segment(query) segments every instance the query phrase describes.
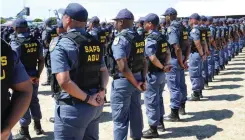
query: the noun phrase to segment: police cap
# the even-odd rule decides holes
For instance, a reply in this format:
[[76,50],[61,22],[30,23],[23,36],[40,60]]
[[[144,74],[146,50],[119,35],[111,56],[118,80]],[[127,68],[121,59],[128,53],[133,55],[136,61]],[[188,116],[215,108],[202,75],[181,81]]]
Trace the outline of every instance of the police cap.
[[65,8],[67,9],[60,9],[59,11],[61,14],[70,16],[71,18],[77,21],[84,22],[86,22],[88,18],[88,13],[86,9],[81,5],[77,3],[71,3]]
[[198,13],[194,13],[188,18],[193,19],[200,20],[200,17]]
[[158,25],[159,23],[159,17],[155,14],[153,13],[151,13],[147,15],[143,18],[144,22],[150,22],[155,25]]
[[27,21],[26,20],[22,18],[19,18],[15,20],[13,24],[13,27],[18,28],[27,28],[28,26]]
[[168,8],[162,16],[175,15],[177,15],[177,11],[173,8],[171,7],[169,8]]
[[100,19],[96,16],[95,16],[91,18],[89,22],[92,23],[99,23],[100,21]]
[[130,11],[127,9],[122,9],[122,11],[121,9],[117,15],[113,20],[117,20],[124,19],[130,20],[134,20],[134,16],[131,11]]

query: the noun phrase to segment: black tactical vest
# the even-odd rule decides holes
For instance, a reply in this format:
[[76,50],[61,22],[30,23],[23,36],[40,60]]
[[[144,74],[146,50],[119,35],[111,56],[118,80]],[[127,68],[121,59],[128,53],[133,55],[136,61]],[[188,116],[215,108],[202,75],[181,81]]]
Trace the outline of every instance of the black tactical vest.
[[13,76],[14,64],[13,56],[11,47],[5,41],[1,39],[1,125],[3,128],[3,123],[7,116],[9,112],[8,107],[9,109],[10,100],[10,96],[9,89],[12,83]]
[[17,37],[16,40],[20,45],[21,51],[21,55],[20,57],[21,61],[23,64],[26,70],[26,71],[31,70],[36,70],[39,54],[40,44],[38,41],[31,36],[27,37],[29,38],[21,38]]
[[[155,54],[159,61],[163,64],[165,64],[165,63],[167,56],[167,50],[169,45],[166,39],[166,37],[161,34],[151,34],[146,38],[151,38],[152,40],[156,40],[157,42],[157,47],[156,54]],[[148,60],[149,64],[148,62],[148,68],[149,72],[161,72],[164,71],[154,65],[150,60]]]
[[52,30],[46,30],[47,34],[47,42],[50,43],[52,39],[58,36],[58,35],[55,28],[52,28]]
[[[188,37],[189,37],[189,33],[187,29],[187,28],[182,25],[180,27],[180,45],[182,52],[183,56],[187,50],[188,46],[189,46],[189,42]],[[175,52],[173,52],[174,54],[174,56],[176,56]]]
[[210,28],[207,28],[207,42],[209,42],[211,36],[211,32]]
[[204,27],[199,27],[200,33],[200,40],[202,41],[206,41],[207,35],[207,29]]
[[87,90],[95,88],[100,88],[101,86],[101,73],[100,71],[103,54],[102,50],[103,48],[99,41],[89,34],[83,35],[79,32],[70,32],[61,36],[61,38],[68,38],[70,39],[77,44],[78,50],[79,50],[78,61],[76,68],[70,71],[70,75],[72,80],[73,81],[77,84],[80,89]]
[[229,36],[229,29],[228,28],[224,28],[224,36],[226,41],[228,42]]

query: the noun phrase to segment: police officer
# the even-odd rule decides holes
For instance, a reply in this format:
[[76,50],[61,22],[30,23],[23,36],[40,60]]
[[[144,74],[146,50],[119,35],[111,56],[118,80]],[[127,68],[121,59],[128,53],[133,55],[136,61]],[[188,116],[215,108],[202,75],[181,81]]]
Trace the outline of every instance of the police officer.
[[45,21],[45,29],[42,33],[42,38],[44,49],[45,64],[47,76],[47,81],[43,83],[42,82],[42,86],[46,86],[50,85],[51,73],[51,71],[50,57],[49,46],[52,39],[58,36],[56,30],[56,28],[54,28],[50,25],[52,25],[52,20],[53,19],[49,18]]
[[227,65],[228,63],[228,49],[229,35],[229,30],[227,24],[227,20],[226,19],[222,19],[222,24],[224,32],[224,65]]
[[228,45],[228,60],[231,61],[231,59],[233,56],[233,41],[234,39],[233,28],[231,24],[231,19],[229,19],[227,20],[228,24],[228,28],[229,32],[228,37],[229,35],[228,40],[229,38],[228,42],[229,40]]
[[[183,29],[181,23],[177,21],[177,11],[173,8],[168,8],[163,15],[166,17],[166,22],[170,25],[167,30],[168,42],[170,45],[171,58],[170,63],[173,66],[170,72],[166,73],[167,84],[170,91],[170,103],[171,113],[163,119],[169,121],[178,121],[180,120],[179,115],[179,111],[180,107],[186,108],[184,107],[185,103],[187,94],[184,75],[184,69],[187,69],[187,61],[189,53],[187,55],[184,53],[188,52],[188,45],[185,44],[184,40],[188,40],[188,34],[187,32],[184,36],[183,33]],[[183,53],[185,56],[187,57],[183,57]],[[183,77],[180,75],[183,74]]]
[[217,48],[214,52],[215,69],[215,75],[218,75],[220,71],[220,64],[219,66],[220,62],[219,52],[221,49],[221,34],[220,29],[218,25],[218,19],[214,19],[213,22],[214,28],[215,26],[216,34],[215,39]]
[[219,53],[220,60],[219,63],[220,70],[224,70],[225,68],[224,64],[225,64],[224,52],[225,44],[226,44],[225,37],[225,31],[223,25],[223,19],[219,19],[218,23],[220,31],[220,43],[221,47]]
[[96,39],[100,41],[101,44],[105,45],[107,40],[106,41],[106,36],[105,31],[101,29],[100,25],[100,21],[98,17],[96,16],[95,16],[91,18],[89,22],[89,27],[88,29],[90,34],[96,38]]
[[143,122],[141,106],[140,99],[141,101],[141,93],[145,87],[143,83],[145,80],[146,69],[144,53],[144,41],[137,33],[132,30],[134,18],[133,14],[127,9],[121,9],[114,20],[115,20],[115,27],[118,32],[116,36],[112,45],[112,52],[113,58],[115,63],[114,68],[115,73],[112,74],[113,78],[111,96],[112,119],[114,124],[114,129],[113,131],[115,140],[126,140],[128,131],[129,122],[130,122],[131,138],[135,140],[139,140],[142,136]]
[[143,37],[141,38],[145,38],[147,33],[144,28],[144,22],[142,17],[138,19],[140,20],[137,21],[137,33],[141,36]]
[[[58,37],[64,34],[66,31],[63,27],[63,25],[62,21],[58,21],[57,24],[57,26],[56,31],[59,36],[57,37],[56,37],[52,40],[50,44],[52,45],[53,43],[52,42],[55,42],[60,38]],[[51,76],[51,82],[50,80],[52,86],[53,81],[54,83],[55,77],[53,76]],[[49,121],[53,123],[54,123],[54,117],[50,117]],[[54,93],[53,94],[54,99],[55,97],[55,93]],[[53,89],[53,93],[54,91]]]
[[168,26],[165,19],[161,19],[159,24],[160,24],[161,31],[160,32],[164,35],[166,35],[167,31],[167,29],[169,25]]
[[54,131],[54,140],[66,140],[71,139],[86,140],[90,139],[99,140],[98,136],[99,130],[98,131],[99,120],[102,110],[103,99],[105,95],[104,90],[108,81],[108,73],[103,59],[102,48],[99,41],[85,31],[85,28],[88,16],[87,10],[81,5],[77,3],[70,3],[62,12],[62,20],[64,29],[68,32],[59,37],[58,41],[53,41],[50,47],[51,57],[51,62],[52,74],[54,74],[59,85],[52,84],[52,88],[60,87],[60,91],[56,91],[57,95],[56,100]]
[[208,38],[209,46],[210,54],[211,55],[207,56],[208,70],[208,82],[212,82],[212,80],[214,76],[214,50],[217,49],[215,39],[216,31],[215,33],[215,28],[212,24],[213,22],[213,18],[209,16],[208,18],[207,16],[206,26],[208,26],[209,30],[208,28],[208,33],[207,33],[209,40]]
[[[28,24],[27,26],[27,21],[24,19],[17,19],[14,23],[15,33],[16,31],[17,37],[12,40],[11,40],[10,44],[12,48],[20,58],[25,68],[25,69],[29,76],[33,86],[33,90],[31,103],[29,108],[25,114],[20,120],[20,126],[21,126],[19,134],[14,138],[19,139],[31,139],[29,133],[28,127],[31,122],[31,117],[33,118],[34,122],[34,131],[35,129],[37,135],[43,134],[43,130],[42,130],[40,121],[42,117],[39,101],[38,96],[38,94],[39,78],[43,69],[44,65],[44,59],[41,45],[40,44],[36,39],[27,32]],[[38,67],[38,69],[35,68]]]
[[239,28],[240,26],[239,31],[240,35],[239,42],[239,49],[241,53],[244,46],[245,42],[244,38],[245,34],[245,25],[243,23],[243,19],[239,19]]
[[146,79],[147,83],[147,89],[145,93],[143,94],[145,95],[144,102],[146,106],[146,112],[148,119],[148,123],[150,127],[147,131],[143,132],[143,137],[146,138],[156,138],[159,136],[157,130],[157,126],[160,125],[160,127],[161,131],[165,131],[165,129],[163,121],[164,110],[162,93],[165,85],[165,73],[163,72],[168,72],[171,68],[171,66],[167,64],[170,58],[170,54],[166,37],[161,34],[158,30],[159,18],[156,14],[151,13],[144,17],[144,27],[147,32],[148,30],[148,35],[145,41],[145,51],[146,59],[147,57],[149,63],[148,67],[148,71]]
[[[11,134],[11,130],[15,125],[17,122],[24,114],[28,108],[30,104],[33,89],[31,83],[27,74],[24,67],[15,52],[13,52],[11,48],[6,41],[1,38],[1,140],[5,140],[12,139]],[[9,89],[10,87],[13,91],[12,97],[10,100],[10,94]]]
[[202,69],[202,60],[203,62],[206,58],[206,56],[203,50],[203,48],[201,42],[201,33],[198,26],[198,22],[200,19],[200,17],[196,12],[189,17],[190,19],[190,24],[192,29],[190,33],[190,36],[192,40],[191,48],[191,52],[189,62],[189,70],[190,78],[192,86],[192,90],[193,92],[191,96],[190,101],[199,101],[200,99],[200,95],[203,88],[203,84]]

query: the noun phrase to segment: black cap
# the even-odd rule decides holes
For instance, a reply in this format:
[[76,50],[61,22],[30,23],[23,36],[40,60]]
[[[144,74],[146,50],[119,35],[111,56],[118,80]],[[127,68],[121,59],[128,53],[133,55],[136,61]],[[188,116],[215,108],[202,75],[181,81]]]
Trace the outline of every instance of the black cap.
[[122,9],[122,11],[121,9],[117,15],[113,20],[126,19],[130,20],[134,20],[134,16],[131,11],[130,11],[127,9]]
[[22,18],[19,18],[15,20],[13,24],[13,27],[20,28],[27,28],[28,26],[27,21],[26,20]]
[[149,14],[143,18],[144,22],[150,22],[155,25],[158,25],[159,23],[159,18],[156,14],[152,13]]
[[88,18],[88,13],[86,9],[81,5],[77,3],[71,3],[65,8],[67,9],[59,9],[59,11],[61,14],[70,16],[71,18],[77,21],[84,22],[86,22]]
[[177,12],[174,8],[170,7],[172,8],[168,8],[162,16],[173,15],[177,15]]
[[199,14],[195,13],[194,13],[188,18],[193,19],[200,20],[200,18]]

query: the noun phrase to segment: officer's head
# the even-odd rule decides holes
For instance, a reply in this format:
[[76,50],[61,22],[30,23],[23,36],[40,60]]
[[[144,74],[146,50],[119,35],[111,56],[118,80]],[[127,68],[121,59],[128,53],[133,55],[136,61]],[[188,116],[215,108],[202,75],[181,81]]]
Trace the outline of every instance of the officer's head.
[[216,26],[217,26],[219,21],[217,20],[219,19],[214,19],[213,21],[213,25]]
[[164,16],[166,17],[166,23],[169,24],[171,20],[172,21],[177,19],[177,11],[173,8],[168,8],[163,15]]
[[63,28],[63,24],[62,21],[58,21],[57,23],[57,27],[56,30],[57,34],[60,34],[65,32],[67,31]]
[[159,18],[156,14],[152,13],[151,13],[147,15],[143,18],[144,22],[144,29],[147,31],[153,30],[157,30],[159,23]]
[[101,27],[106,28],[106,22],[102,22],[100,23]]
[[210,25],[213,23],[213,19],[210,15],[208,18],[207,16],[207,20],[205,24],[209,26]]
[[189,17],[189,22],[191,26],[196,25],[199,23],[200,19],[200,18],[199,14],[195,13],[193,14]]
[[67,8],[59,11],[63,14],[62,18],[63,26],[66,31],[72,28],[85,28],[88,17],[88,13],[86,9],[81,5],[77,3],[71,3],[66,7]]
[[160,25],[161,27],[165,27],[166,25],[166,19],[164,18],[160,20]]
[[203,15],[199,18],[201,18],[201,22],[199,23],[204,24],[205,24],[206,20],[207,22],[207,17]]
[[15,20],[13,24],[13,26],[14,30],[18,33],[23,33],[28,32],[28,25],[26,20],[21,18],[19,18]]
[[144,26],[144,22],[142,17],[141,16],[137,22],[136,28],[137,27],[143,27]]
[[134,14],[133,16],[132,12],[127,9],[123,9],[121,10],[120,10],[116,17],[113,19],[115,22],[114,27],[115,25],[116,30],[120,31],[119,32],[124,29],[128,28],[132,28],[133,26],[134,18]]
[[94,27],[98,27],[100,24],[100,19],[96,16],[95,16],[91,18],[89,22],[89,29],[92,29]]

